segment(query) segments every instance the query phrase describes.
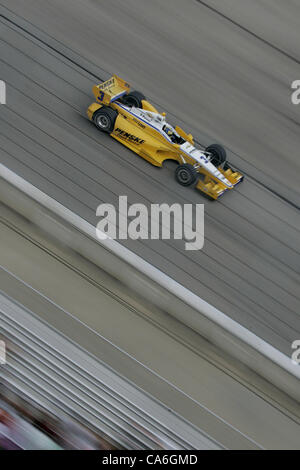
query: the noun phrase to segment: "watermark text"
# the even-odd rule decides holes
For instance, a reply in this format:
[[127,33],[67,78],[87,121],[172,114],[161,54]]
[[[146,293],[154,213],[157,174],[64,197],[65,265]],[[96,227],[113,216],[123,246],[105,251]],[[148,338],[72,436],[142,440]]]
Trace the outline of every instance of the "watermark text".
[[0,340],[0,365],[2,365],[6,364],[6,346],[4,341],[2,340]]
[[291,358],[294,363],[300,365],[300,340],[296,340],[292,343],[291,347],[294,351],[295,350],[292,354]]
[[102,240],[109,238],[122,240],[126,239],[139,240],[153,239],[152,240],[164,239],[185,240],[185,250],[199,250],[203,248],[204,242],[204,204],[180,204],[176,203],[169,205],[165,203],[159,204],[151,204],[149,210],[146,205],[139,203],[128,205],[127,196],[119,196],[119,204],[117,210],[113,204],[105,203],[99,205],[96,212],[96,216],[101,218],[96,227],[97,237]]
[[0,104],[4,104],[5,106],[6,102],[6,83],[2,80],[0,80]]
[[294,91],[291,96],[291,100],[294,105],[299,105],[300,103],[300,80],[296,80],[292,82],[291,87]]

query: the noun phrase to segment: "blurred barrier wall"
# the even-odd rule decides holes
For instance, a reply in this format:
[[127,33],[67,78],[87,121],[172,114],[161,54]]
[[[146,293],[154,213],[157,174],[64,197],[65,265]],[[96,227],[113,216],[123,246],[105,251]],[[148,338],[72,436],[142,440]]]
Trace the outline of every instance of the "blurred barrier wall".
[[[6,338],[9,344],[7,365],[0,367],[0,378],[7,388],[44,408],[59,418],[68,415],[84,424],[117,447],[128,449],[219,449],[223,447],[183,419],[170,412],[166,406],[158,402],[112,371],[103,363],[93,357],[66,338],[62,336],[52,328],[39,320],[33,312],[28,311],[0,293],[0,334]],[[69,431],[67,423],[65,432]],[[75,428],[69,425],[69,430]]]

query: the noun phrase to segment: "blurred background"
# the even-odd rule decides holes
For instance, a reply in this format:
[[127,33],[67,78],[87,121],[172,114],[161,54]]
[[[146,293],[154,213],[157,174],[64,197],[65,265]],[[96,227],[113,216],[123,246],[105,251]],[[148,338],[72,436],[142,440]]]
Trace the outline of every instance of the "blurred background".
[[24,449],[43,450],[75,449],[84,450],[100,450],[117,449],[111,443],[100,436],[93,433],[85,427],[66,415],[57,416],[48,410],[43,409],[36,403],[32,401],[25,401],[24,396],[20,396],[10,390],[1,383],[0,396],[0,450],[20,450]]

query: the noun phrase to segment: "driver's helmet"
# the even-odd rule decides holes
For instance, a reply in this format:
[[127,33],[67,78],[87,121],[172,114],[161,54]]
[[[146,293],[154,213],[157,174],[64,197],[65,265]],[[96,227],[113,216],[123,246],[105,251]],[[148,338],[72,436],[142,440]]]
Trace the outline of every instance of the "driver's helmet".
[[165,133],[170,137],[172,137],[173,133],[173,129],[169,126],[165,125],[164,128]]

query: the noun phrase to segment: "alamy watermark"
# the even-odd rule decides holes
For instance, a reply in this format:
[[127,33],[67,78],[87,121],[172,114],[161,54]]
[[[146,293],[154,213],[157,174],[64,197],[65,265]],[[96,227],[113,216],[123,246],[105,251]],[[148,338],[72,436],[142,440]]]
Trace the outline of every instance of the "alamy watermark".
[[291,358],[294,364],[300,365],[300,340],[296,340],[292,342],[291,348],[295,350],[292,354]]
[[4,104],[5,106],[6,102],[6,83],[2,80],[0,80],[0,104]]
[[113,239],[152,240],[164,239],[185,240],[185,250],[199,250],[203,248],[204,242],[204,204],[180,204],[176,203],[169,205],[165,203],[159,204],[150,204],[150,211],[147,206],[140,203],[128,204],[127,196],[119,196],[119,203],[117,211],[114,205],[107,203],[100,204],[97,209],[96,216],[102,219],[97,223],[96,232],[97,237],[102,240],[108,238]]
[[300,80],[296,80],[292,82],[291,87],[294,90],[291,96],[291,100],[294,105],[299,105],[300,103]]
[[0,365],[2,365],[6,364],[6,345],[4,341],[2,340],[0,340]]

